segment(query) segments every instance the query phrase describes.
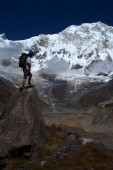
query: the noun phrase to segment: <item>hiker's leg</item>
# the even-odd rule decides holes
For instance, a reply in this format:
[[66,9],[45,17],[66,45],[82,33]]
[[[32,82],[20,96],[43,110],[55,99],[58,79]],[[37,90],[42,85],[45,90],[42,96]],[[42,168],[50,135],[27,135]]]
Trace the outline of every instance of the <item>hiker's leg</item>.
[[27,79],[27,75],[28,77],[26,70],[24,68],[23,74],[24,72],[24,77],[22,81],[22,86],[25,86]]
[[27,87],[29,84],[29,76],[27,76],[25,84],[26,84]]
[[22,81],[22,86],[25,86],[26,79],[24,78]]
[[28,85],[32,83],[31,82],[32,75],[33,74],[29,73]]

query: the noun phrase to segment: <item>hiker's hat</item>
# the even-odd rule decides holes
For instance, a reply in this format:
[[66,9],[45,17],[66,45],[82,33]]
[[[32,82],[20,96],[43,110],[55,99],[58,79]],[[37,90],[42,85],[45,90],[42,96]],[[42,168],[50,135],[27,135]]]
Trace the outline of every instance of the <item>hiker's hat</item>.
[[34,54],[34,52],[30,49],[28,53],[28,55],[33,56]]

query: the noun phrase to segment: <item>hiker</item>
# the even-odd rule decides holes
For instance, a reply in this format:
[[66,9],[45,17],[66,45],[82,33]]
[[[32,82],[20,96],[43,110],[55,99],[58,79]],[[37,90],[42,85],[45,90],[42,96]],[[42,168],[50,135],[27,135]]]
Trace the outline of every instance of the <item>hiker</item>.
[[[22,81],[22,87],[21,88],[23,89],[28,87],[31,86],[31,80],[32,76],[31,71],[31,59],[34,54],[35,53],[31,50],[27,53],[28,52],[23,52],[20,57],[19,60],[19,67],[21,67],[23,71],[24,75],[24,77]],[[27,87],[26,85],[27,83]]]

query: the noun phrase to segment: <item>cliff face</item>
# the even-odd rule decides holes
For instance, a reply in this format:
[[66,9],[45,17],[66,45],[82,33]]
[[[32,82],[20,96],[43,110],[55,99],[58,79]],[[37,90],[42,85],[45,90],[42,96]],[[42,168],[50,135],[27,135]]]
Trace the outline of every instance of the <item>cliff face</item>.
[[46,141],[46,137],[45,133],[44,124],[43,122],[41,113],[38,102],[38,96],[37,91],[35,88],[31,88],[20,92],[20,91],[17,90],[11,97],[8,103],[1,116],[0,123],[0,155],[5,155],[14,148],[17,149],[17,148],[21,148],[26,146],[30,146],[31,147],[35,146],[39,147],[44,145]]

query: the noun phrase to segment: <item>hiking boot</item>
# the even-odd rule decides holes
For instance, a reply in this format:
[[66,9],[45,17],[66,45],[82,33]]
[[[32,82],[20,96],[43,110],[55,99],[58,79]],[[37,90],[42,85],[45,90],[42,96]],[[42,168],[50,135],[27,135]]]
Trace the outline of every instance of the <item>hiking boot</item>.
[[27,87],[23,85],[23,86],[18,89],[21,91],[27,88]]
[[34,85],[32,85],[31,83],[27,85],[27,88],[34,87]]

